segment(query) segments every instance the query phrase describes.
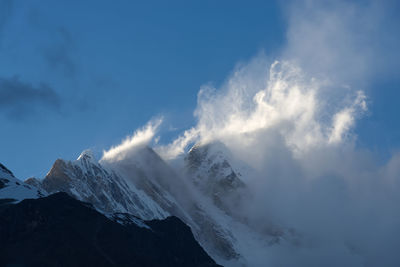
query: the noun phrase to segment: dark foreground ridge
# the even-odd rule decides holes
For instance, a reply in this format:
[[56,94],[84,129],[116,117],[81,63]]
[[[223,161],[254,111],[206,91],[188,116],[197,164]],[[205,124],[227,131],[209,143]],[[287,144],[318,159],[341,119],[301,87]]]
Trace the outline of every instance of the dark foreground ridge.
[[151,229],[141,227],[135,224],[122,225],[109,219],[92,208],[89,204],[73,199],[65,193],[58,193],[39,199],[27,199],[17,204],[6,204],[0,205],[0,266],[138,266],[142,267],[151,266],[219,266],[212,260],[195,240],[189,227],[176,217],[169,217],[164,220],[155,220],[145,222]]

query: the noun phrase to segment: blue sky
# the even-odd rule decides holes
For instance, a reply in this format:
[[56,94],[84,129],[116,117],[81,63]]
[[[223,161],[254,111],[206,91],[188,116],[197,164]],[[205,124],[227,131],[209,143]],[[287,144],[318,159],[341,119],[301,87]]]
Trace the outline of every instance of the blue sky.
[[[279,55],[288,42],[288,2],[280,1],[141,1],[98,1],[0,0],[0,99],[0,123],[1,127],[0,150],[0,161],[22,179],[32,176],[42,177],[57,158],[74,159],[86,148],[90,148],[100,155],[102,150],[114,145],[155,116],[163,115],[165,119],[162,130],[162,141],[166,142],[197,122],[192,114],[196,106],[197,94],[202,85],[210,83],[217,87],[225,81],[238,63],[247,61],[262,52],[273,59]],[[399,59],[397,52],[399,20],[396,16],[399,6],[395,1],[385,1],[377,7],[382,9],[384,21],[380,20],[376,35],[377,43],[363,43],[373,48],[376,64],[364,85],[368,98],[368,112],[357,123],[355,131],[358,137],[357,145],[376,152],[377,157],[385,157],[400,147],[400,125],[398,117],[400,110],[398,103],[400,78],[398,64],[392,63]],[[356,1],[356,5],[362,6],[377,2]]]

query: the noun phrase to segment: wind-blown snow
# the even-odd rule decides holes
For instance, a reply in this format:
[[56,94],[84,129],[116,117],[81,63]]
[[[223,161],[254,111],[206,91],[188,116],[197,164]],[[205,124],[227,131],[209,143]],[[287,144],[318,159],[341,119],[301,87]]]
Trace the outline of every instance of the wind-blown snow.
[[141,129],[137,130],[131,137],[127,137],[120,145],[113,147],[103,153],[103,160],[111,161],[129,157],[129,153],[134,153],[135,149],[139,147],[139,148],[144,146],[148,144],[154,137],[155,133],[162,122],[162,118],[158,118],[149,122],[148,124]]

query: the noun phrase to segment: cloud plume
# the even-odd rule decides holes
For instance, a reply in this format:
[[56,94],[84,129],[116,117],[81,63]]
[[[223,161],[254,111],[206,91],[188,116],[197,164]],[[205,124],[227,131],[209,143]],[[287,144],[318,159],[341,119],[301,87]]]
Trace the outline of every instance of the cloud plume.
[[149,144],[153,139],[159,127],[162,122],[162,118],[158,118],[149,122],[142,128],[137,130],[132,136],[128,136],[120,145],[113,147],[108,150],[103,152],[102,160],[111,161],[109,162],[118,161],[128,157],[137,150],[135,149],[141,148],[144,146]]
[[[220,140],[229,144],[245,140],[245,144],[250,146],[252,142],[259,142],[258,138],[253,138],[261,132],[272,131],[279,133],[293,152],[300,153],[317,146],[338,144],[345,140],[353,126],[357,117],[367,110],[366,97],[363,91],[348,90],[334,103],[325,104],[324,91],[329,86],[333,85],[306,75],[299,66],[289,61],[273,62],[268,71],[268,61],[260,56],[246,65],[239,67],[225,85],[219,90],[206,86],[201,89],[198,96],[198,106],[195,112],[198,122],[197,126],[188,130],[171,144],[159,147],[158,151],[167,159],[173,158],[184,152],[184,148],[193,143],[201,142],[205,143],[215,140]],[[260,66],[262,61],[264,71],[258,72],[260,76],[249,75],[249,71]]]
[[[380,32],[385,12],[391,6],[369,2],[363,5],[344,1],[327,1],[324,5],[316,1],[299,1],[292,4],[284,10],[288,20],[287,43],[283,49],[279,60],[271,60],[262,53],[247,63],[240,63],[220,89],[206,84],[200,89],[195,114],[197,124],[184,132],[169,144],[156,144],[155,149],[166,161],[180,160],[190,146],[196,143],[207,143],[217,140],[225,144],[238,162],[243,161],[255,170],[250,177],[244,178],[253,195],[236,208],[258,230],[262,229],[268,221],[287,229],[294,229],[300,240],[266,247],[248,244],[242,252],[249,261],[244,265],[253,266],[399,266],[400,258],[395,248],[399,247],[400,216],[397,210],[400,199],[400,157],[397,152],[384,164],[377,162],[373,153],[364,148],[357,147],[355,128],[358,119],[368,110],[366,89],[371,90],[368,85],[382,70],[374,63],[376,58],[388,58],[391,51],[373,43],[376,37],[389,39]],[[103,158],[121,160],[138,144],[149,144],[155,136],[155,132],[161,121],[150,123],[118,146],[104,153]]]

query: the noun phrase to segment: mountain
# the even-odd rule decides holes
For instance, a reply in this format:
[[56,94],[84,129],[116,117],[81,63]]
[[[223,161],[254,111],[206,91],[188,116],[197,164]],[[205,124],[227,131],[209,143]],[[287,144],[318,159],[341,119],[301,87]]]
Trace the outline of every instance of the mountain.
[[[223,230],[231,236],[231,243],[233,250],[237,253],[236,256],[220,262],[230,266],[252,266],[253,264],[264,265],[258,261],[256,264],[255,255],[259,258],[263,258],[270,247],[285,244],[293,244],[299,241],[299,237],[294,229],[288,229],[272,223],[266,218],[261,219],[257,214],[251,214],[247,210],[250,203],[254,203],[253,195],[245,182],[257,173],[251,167],[235,158],[225,144],[219,141],[214,141],[209,143],[194,145],[188,152],[184,158],[185,175],[201,195],[212,203],[212,205],[207,205],[207,209],[214,219]],[[216,213],[215,208],[220,211]]]
[[220,264],[228,266],[251,266],[255,250],[261,258],[268,247],[287,242],[291,243],[295,238],[295,232],[270,223],[257,215],[251,218],[243,208],[245,202],[251,200],[252,195],[245,181],[251,177],[251,170],[242,163],[234,159],[228,148],[220,141],[211,143],[194,145],[185,156],[181,165],[182,169],[175,168],[163,159],[151,148],[147,146],[138,147],[124,155],[97,161],[90,151],[84,151],[75,161],[57,160],[43,180],[29,179],[26,182],[48,193],[64,192],[80,201],[91,203],[96,210],[112,220],[121,224],[128,222],[138,223],[156,219],[161,220],[174,215],[190,227],[194,237],[209,255]]
[[90,151],[85,151],[74,161],[56,160],[51,169],[43,180],[31,179],[27,181],[32,185],[37,185],[48,193],[65,192],[76,199],[93,204],[96,209],[107,216],[117,213],[128,213],[145,220],[162,219],[172,215],[177,217],[190,226],[196,239],[212,257],[224,260],[228,260],[239,256],[234,248],[232,234],[214,218],[214,213],[219,211],[210,209],[210,204],[201,197],[197,197],[197,191],[192,187],[191,182],[180,175],[168,164],[150,147],[145,146],[140,148],[126,160],[120,161],[96,161]]
[[9,170],[2,164],[0,162],[0,203],[11,202],[17,202],[29,198],[36,198],[41,197],[46,195],[45,191],[42,190],[33,185],[28,184],[16,178],[13,173]]
[[174,169],[165,161],[151,148],[147,146],[143,146],[135,149],[127,156],[123,160],[107,161],[103,160],[99,163],[107,168],[117,170],[122,179],[142,190],[162,207],[170,214],[178,217],[190,226],[196,239],[214,259],[217,259],[222,262],[227,260],[236,259],[239,255],[234,247],[234,241],[232,233],[225,226],[221,225],[220,220],[214,216],[221,212],[213,208],[213,205],[206,199],[198,194],[198,190],[194,188],[190,180],[184,175]]
[[128,214],[113,214],[121,221],[118,223],[108,218],[94,209],[90,204],[76,200],[65,193],[58,193],[38,199],[27,199],[15,204],[0,204],[0,262],[7,266],[160,266],[202,266],[207,267],[218,266],[207,254],[195,240],[189,227],[176,217],[168,217],[162,220],[143,221]]

